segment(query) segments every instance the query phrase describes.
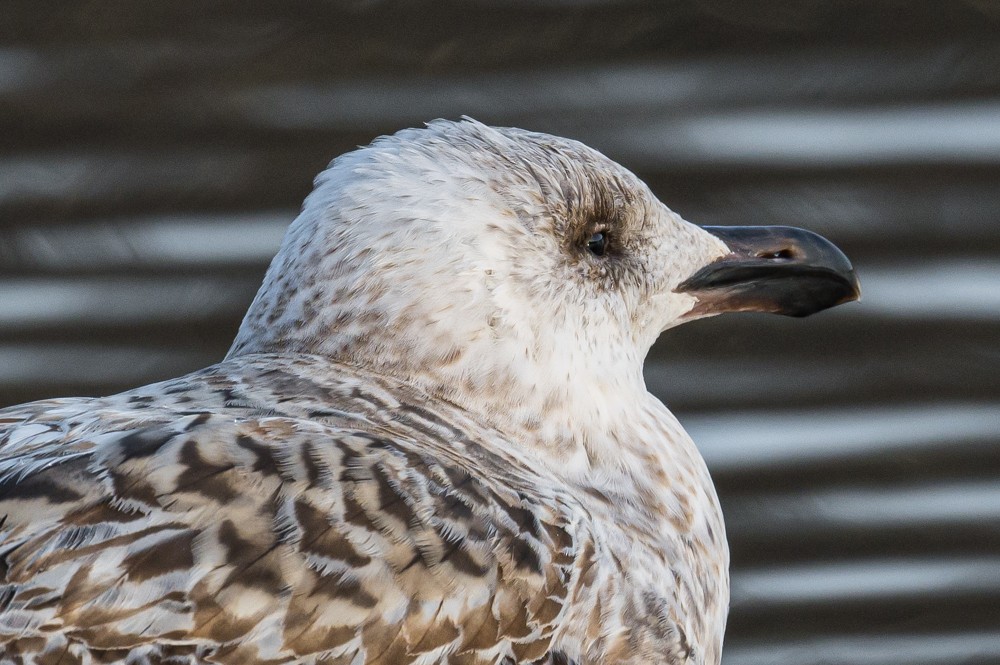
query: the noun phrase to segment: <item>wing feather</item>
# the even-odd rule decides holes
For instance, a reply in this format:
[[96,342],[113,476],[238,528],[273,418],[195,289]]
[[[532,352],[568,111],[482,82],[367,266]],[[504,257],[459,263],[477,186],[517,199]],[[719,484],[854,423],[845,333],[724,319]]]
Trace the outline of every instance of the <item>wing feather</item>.
[[41,651],[67,650],[78,655],[129,649],[132,656],[201,658],[206,662],[336,662],[369,664],[529,662],[546,658],[562,612],[576,582],[575,568],[582,537],[573,507],[539,488],[518,487],[507,472],[447,454],[410,433],[393,436],[290,415],[235,417],[229,413],[138,413],[90,400],[57,400],[0,411],[0,568],[0,639],[15,649],[42,644]]

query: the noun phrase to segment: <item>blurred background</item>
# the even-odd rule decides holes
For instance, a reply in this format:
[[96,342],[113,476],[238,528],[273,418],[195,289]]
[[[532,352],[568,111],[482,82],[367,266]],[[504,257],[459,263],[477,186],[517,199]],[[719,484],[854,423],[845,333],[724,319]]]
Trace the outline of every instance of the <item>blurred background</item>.
[[826,234],[852,256],[862,281],[865,300],[803,321],[745,315],[698,322],[664,335],[648,362],[647,383],[685,422],[712,467],[726,511],[733,552],[733,599],[725,665],[1000,663],[1000,2],[705,0],[640,2],[607,0],[345,2],[298,0],[281,3],[130,0],[2,0],[0,21],[0,406],[49,396],[105,394],[186,372],[221,359],[277,245],[317,172],[333,157],[379,135],[439,117],[470,115],[487,123],[518,126],[579,138],[639,173],[669,206],[697,224],[795,224]]

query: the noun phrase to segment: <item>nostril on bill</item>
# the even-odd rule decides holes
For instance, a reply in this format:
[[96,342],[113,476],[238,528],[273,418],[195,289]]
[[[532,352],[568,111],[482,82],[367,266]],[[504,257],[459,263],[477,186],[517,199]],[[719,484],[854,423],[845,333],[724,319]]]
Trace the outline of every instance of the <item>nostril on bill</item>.
[[759,252],[756,256],[762,259],[790,259],[795,257],[795,254],[793,250],[788,248],[784,248],[780,250]]

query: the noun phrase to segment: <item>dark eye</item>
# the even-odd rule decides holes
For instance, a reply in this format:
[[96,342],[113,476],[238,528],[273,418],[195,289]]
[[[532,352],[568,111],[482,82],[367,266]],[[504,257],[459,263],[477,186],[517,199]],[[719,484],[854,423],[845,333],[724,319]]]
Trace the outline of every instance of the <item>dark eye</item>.
[[587,247],[590,252],[596,256],[604,256],[606,252],[608,239],[606,233],[598,231],[593,234],[589,239],[587,243]]

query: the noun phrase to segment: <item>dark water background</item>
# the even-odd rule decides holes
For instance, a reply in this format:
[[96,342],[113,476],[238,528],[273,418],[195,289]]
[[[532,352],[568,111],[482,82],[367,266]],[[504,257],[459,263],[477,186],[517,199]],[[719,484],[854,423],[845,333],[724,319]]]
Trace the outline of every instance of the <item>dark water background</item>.
[[707,456],[722,495],[732,541],[734,594],[725,665],[1000,663],[1000,103],[1000,2],[803,2],[673,1],[267,2],[0,0],[0,405],[57,395],[109,393],[204,366],[221,358],[283,232],[317,173],[332,157],[380,134],[435,118],[469,114],[485,122],[526,127],[582,139],[638,172],[671,207],[698,224],[797,224],[827,234],[853,256],[863,283],[865,301],[801,321],[742,315],[691,324],[664,336],[647,365],[648,384],[681,416]]

